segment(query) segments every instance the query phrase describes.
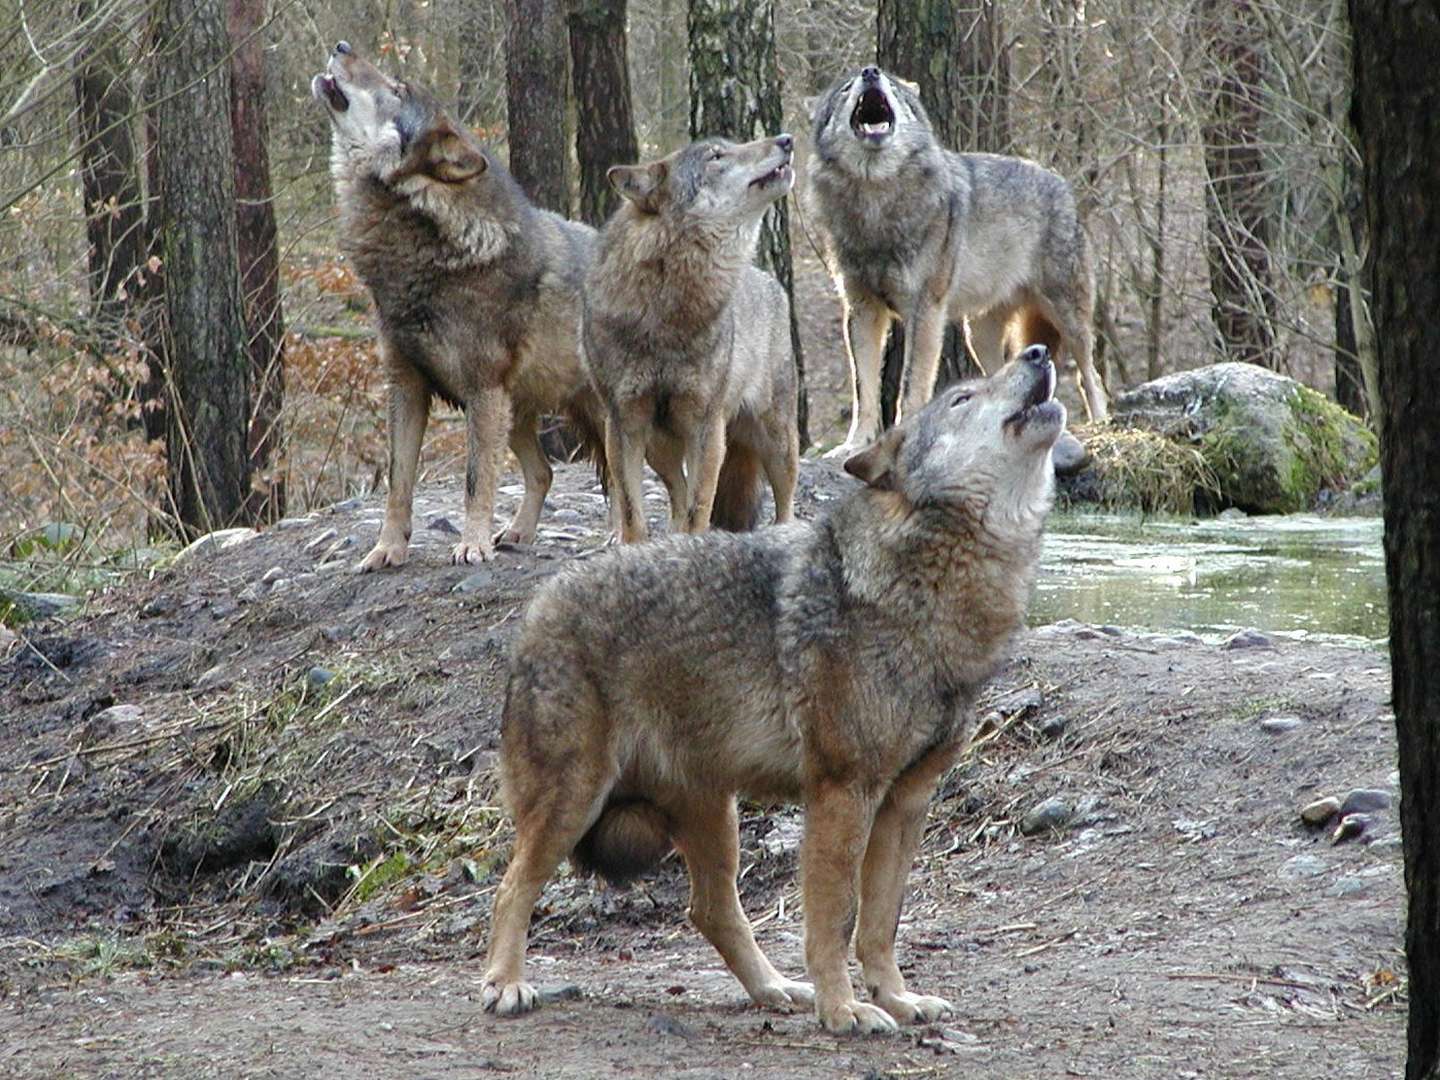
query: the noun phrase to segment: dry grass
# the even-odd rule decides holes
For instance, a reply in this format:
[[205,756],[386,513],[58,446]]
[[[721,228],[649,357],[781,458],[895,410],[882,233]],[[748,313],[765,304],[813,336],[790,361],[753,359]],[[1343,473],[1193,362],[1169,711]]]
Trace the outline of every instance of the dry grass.
[[1197,498],[1218,493],[1218,480],[1199,449],[1148,431],[1096,425],[1075,432],[1090,452],[1093,470],[1098,480],[1098,502],[1109,509],[1138,510],[1145,513],[1195,514]]

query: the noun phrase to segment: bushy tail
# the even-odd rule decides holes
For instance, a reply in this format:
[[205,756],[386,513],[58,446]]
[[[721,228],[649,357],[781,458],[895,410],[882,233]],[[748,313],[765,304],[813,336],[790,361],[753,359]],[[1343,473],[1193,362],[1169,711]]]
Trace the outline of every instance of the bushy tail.
[[603,491],[607,482],[606,461],[604,431],[595,425],[590,414],[582,407],[576,406],[566,410],[565,415],[566,426],[564,430],[570,437],[562,453],[558,454],[547,444],[546,451],[565,460],[587,459],[594,465]]
[[640,799],[623,799],[607,804],[600,817],[579,841],[571,855],[572,861],[582,872],[599,875],[612,884],[624,884],[658,863],[672,848],[669,819],[654,803]]
[[760,483],[761,465],[757,455],[748,447],[735,443],[729,443],[719,475],[711,517],[711,527],[735,532],[752,530],[758,525],[762,503]]

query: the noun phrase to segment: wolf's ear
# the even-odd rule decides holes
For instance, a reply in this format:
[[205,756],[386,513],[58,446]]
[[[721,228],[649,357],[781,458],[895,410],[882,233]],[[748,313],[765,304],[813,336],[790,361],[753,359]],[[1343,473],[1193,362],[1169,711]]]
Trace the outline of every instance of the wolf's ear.
[[916,82],[891,75],[890,78],[892,82],[904,88],[917,98],[921,96],[920,87]]
[[426,171],[435,178],[446,183],[463,183],[485,172],[489,165],[484,154],[453,130],[438,132],[428,146]]
[[664,160],[645,165],[613,165],[607,172],[607,179],[617,193],[647,213],[658,213],[663,185],[668,173],[668,166]]
[[846,471],[872,487],[881,490],[895,490],[894,468],[905,436],[903,428],[892,428],[867,448],[849,457],[842,465]]

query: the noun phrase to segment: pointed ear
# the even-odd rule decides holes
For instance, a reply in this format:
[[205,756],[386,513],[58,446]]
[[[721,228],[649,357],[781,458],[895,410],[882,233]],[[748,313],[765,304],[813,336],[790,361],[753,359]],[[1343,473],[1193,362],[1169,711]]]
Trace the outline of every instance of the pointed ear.
[[897,84],[907,90],[917,98],[921,97],[920,87],[916,82],[894,76],[890,76],[892,82]]
[[844,470],[878,490],[894,490],[894,468],[905,437],[903,428],[892,428],[867,448],[853,455],[844,462]]
[[436,179],[446,183],[463,183],[485,172],[488,167],[488,162],[482,151],[454,130],[441,129],[430,142],[427,150],[426,171]]
[[617,193],[643,211],[649,213],[658,213],[664,182],[668,174],[668,165],[664,160],[645,165],[613,165],[607,172],[607,179]]

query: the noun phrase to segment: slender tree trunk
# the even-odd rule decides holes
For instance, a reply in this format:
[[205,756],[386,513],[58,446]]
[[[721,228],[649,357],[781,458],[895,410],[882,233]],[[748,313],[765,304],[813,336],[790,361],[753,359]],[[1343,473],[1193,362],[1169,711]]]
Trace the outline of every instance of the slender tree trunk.
[[[877,63],[887,71],[916,83],[938,139],[949,148],[966,152],[1005,152],[1011,145],[1009,110],[1010,64],[997,0],[879,0],[877,7]],[[882,420],[887,426],[893,422],[903,366],[904,329],[898,321],[892,327],[883,362],[881,396]],[[966,347],[962,328],[957,323],[948,325],[942,349],[937,388],[976,373],[979,369]]]
[[1207,249],[1212,295],[1212,317],[1219,343],[1227,358],[1280,368],[1274,325],[1275,297],[1270,259],[1271,215],[1261,145],[1262,96],[1265,61],[1262,27],[1251,0],[1197,0],[1193,25],[1196,40],[1203,43],[1209,63],[1205,80],[1206,115],[1201,125],[1206,169]]
[[567,118],[568,54],[564,0],[506,0],[507,29],[506,46],[506,74],[510,169],[524,191],[537,205],[569,217],[570,199],[568,179]]
[[1169,142],[1171,135],[1170,112],[1170,95],[1168,88],[1161,97],[1161,118],[1157,124],[1156,133],[1158,146],[1157,183],[1154,235],[1152,239],[1151,280],[1149,295],[1149,314],[1147,332],[1147,380],[1153,380],[1161,376],[1161,348],[1164,331],[1164,314],[1163,303],[1165,284],[1167,197],[1169,170]]
[[229,0],[229,35],[235,51],[231,61],[231,118],[234,153],[238,256],[247,330],[253,396],[248,439],[252,484],[246,514],[252,521],[273,522],[284,516],[286,498],[284,474],[270,472],[282,444],[281,410],[284,396],[283,321],[279,283],[279,259],[268,155],[268,122],[265,101],[265,69],[264,42],[259,31],[266,19],[266,0]]
[[170,499],[183,531],[192,535],[234,523],[244,516],[250,486],[249,420],[251,375],[238,266],[236,231],[235,166],[230,122],[230,72],[225,0],[158,0],[155,71],[158,172],[158,228],[165,271],[165,328],[163,338],[168,395],[166,440]]
[[668,153],[682,144],[687,136],[689,109],[687,67],[686,16],[682,0],[659,0],[656,30],[657,40],[660,116],[655,120],[651,137],[662,153]]
[[[714,135],[745,141],[782,133],[781,80],[776,59],[773,0],[690,0],[688,12],[690,71],[690,131],[692,138]],[[767,213],[761,227],[759,263],[780,281],[790,301],[791,334],[799,394],[799,428],[801,447],[808,445],[808,401],[804,377],[804,364],[794,304],[793,276],[787,200],[781,200]]]
[[569,16],[569,35],[577,119],[576,147],[579,166],[579,218],[595,226],[603,225],[618,204],[619,197],[605,178],[611,165],[636,163],[639,153],[635,130],[627,51],[626,0],[572,0]]
[[1367,413],[1362,374],[1358,358],[1358,345],[1350,295],[1354,286],[1350,279],[1343,261],[1337,261],[1334,270],[1335,289],[1334,304],[1334,371],[1337,403],[1356,416],[1364,417]]
[[[125,325],[137,300],[147,249],[137,156],[132,131],[134,106],[127,81],[127,64],[114,40],[104,40],[113,30],[103,26],[95,39],[85,45],[77,57],[73,80],[76,93],[80,148],[80,172],[86,220],[91,311],[104,340],[112,342],[129,336]],[[75,12],[77,23],[84,23],[95,9],[94,0],[79,0]]]
[[1435,125],[1433,106],[1440,92],[1440,8],[1404,0],[1349,0],[1354,37],[1353,116],[1364,166],[1365,213],[1371,245],[1366,270],[1372,302],[1378,354],[1392,680],[1401,790],[1400,809],[1409,907],[1406,932],[1409,985],[1407,1080],[1436,1080],[1440,1075],[1440,706],[1440,468],[1440,365],[1435,364],[1434,343],[1440,339],[1440,278],[1434,271],[1440,245],[1440,126]]

